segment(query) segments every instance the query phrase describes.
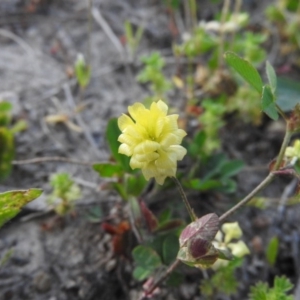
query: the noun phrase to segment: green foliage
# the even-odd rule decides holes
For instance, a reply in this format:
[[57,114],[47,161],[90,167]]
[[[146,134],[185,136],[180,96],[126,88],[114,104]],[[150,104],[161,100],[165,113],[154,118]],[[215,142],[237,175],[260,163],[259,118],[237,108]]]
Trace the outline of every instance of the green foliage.
[[163,99],[166,92],[172,88],[172,83],[168,80],[167,80],[165,76],[162,72],[162,70],[165,64],[164,60],[158,52],[153,52],[151,55],[142,57],[141,60],[145,65],[141,72],[137,75],[137,80],[142,83],[150,83],[151,90],[155,97],[154,100],[158,100],[159,98]]
[[4,252],[4,255],[3,253],[0,259],[0,269],[7,263],[13,254],[14,253],[14,249],[9,249],[8,251]]
[[4,101],[0,101],[0,126],[9,126],[11,122],[11,116],[12,104],[8,102]]
[[277,0],[275,3],[267,7],[266,11],[266,15],[269,20],[277,25],[282,36],[285,44],[290,46],[290,50],[293,51],[300,47],[300,43],[299,20],[299,6],[300,4],[298,0]]
[[289,279],[284,276],[278,277],[276,275],[274,282],[274,287],[270,288],[267,284],[262,282],[258,282],[255,286],[251,287],[251,291],[249,297],[250,300],[292,300],[294,299],[292,295],[287,295],[287,291],[288,292],[293,288],[293,284],[291,283]]
[[0,193],[0,227],[6,222],[18,214],[23,206],[40,196],[42,192],[42,190],[38,189],[30,189],[28,190],[21,190],[11,191],[3,193]]
[[279,240],[277,236],[274,236],[269,242],[267,246],[266,255],[267,260],[271,266],[274,266],[275,263],[277,258],[279,247]]
[[140,43],[143,33],[144,29],[142,27],[138,27],[138,28],[134,34],[133,31],[132,25],[127,19],[124,24],[125,31],[126,41],[129,46],[129,48],[132,56],[133,55],[134,55]]
[[51,176],[50,183],[54,191],[49,195],[48,200],[49,204],[51,204],[59,215],[64,215],[72,211],[74,207],[73,202],[81,197],[81,194],[79,186],[75,184],[68,173],[58,173]]
[[259,125],[262,121],[261,100],[257,95],[257,91],[246,85],[241,85],[243,86],[239,86],[237,91],[232,97],[228,98],[225,104],[226,106],[227,112],[233,112],[237,114],[246,124],[250,122],[255,125]]
[[257,70],[247,61],[243,59],[234,53],[230,52],[225,52],[225,60],[238,74],[261,94],[261,107],[264,112],[273,120],[277,120],[279,116],[277,111],[276,102],[276,96],[275,94],[277,82],[277,78],[274,70],[272,66],[267,62],[266,69],[268,79],[271,85],[264,85],[260,76]]
[[[246,13],[241,13],[237,15],[229,14],[225,24],[222,24],[224,28],[228,27],[228,33],[225,29],[224,42],[224,51],[231,50],[238,53],[255,65],[260,63],[266,58],[266,51],[262,48],[261,44],[266,40],[267,36],[263,34],[246,31],[245,32],[233,34],[238,28],[243,29],[248,23],[249,15]],[[208,64],[212,70],[219,67],[218,55],[221,47],[220,41],[221,29],[220,30],[221,24],[216,21],[211,24],[203,22],[200,26],[193,31],[191,36],[184,41],[181,45],[174,46],[173,49],[175,56],[185,56],[189,58],[194,58],[207,53],[211,54]],[[211,30],[216,32],[211,33]]]
[[12,161],[15,155],[14,134],[25,129],[27,125],[25,121],[19,121],[12,125],[12,120],[11,113],[12,107],[11,103],[4,101],[0,101],[0,146],[1,144],[0,151],[0,180],[4,179],[10,174],[12,167]]
[[141,281],[149,277],[157,268],[161,266],[162,263],[160,258],[158,254],[151,248],[146,246],[140,245],[136,247],[135,247],[132,253],[136,266],[133,272],[133,274],[134,278],[140,281]]
[[228,265],[219,269],[213,274],[211,278],[203,279],[200,286],[201,293],[207,297],[211,297],[216,295],[220,293],[221,294],[232,295],[236,293],[238,286],[238,282],[235,276],[235,272],[238,267],[242,264],[243,259],[236,259],[229,262]]
[[200,115],[199,119],[200,125],[205,135],[205,142],[203,145],[203,151],[208,154],[211,154],[215,150],[220,148],[219,131],[224,125],[224,122],[222,118],[226,110],[223,99],[216,100],[214,101],[210,99],[207,99],[202,102],[202,106],[205,111]]
[[231,177],[235,176],[244,166],[244,162],[239,160],[228,160],[225,154],[222,153],[211,156],[207,161],[206,164],[201,166],[201,169],[204,175],[200,180],[196,171],[191,179],[183,180],[184,186],[188,188],[200,191],[207,191],[211,190],[218,191],[226,193],[233,193],[236,189],[236,183]]
[[208,52],[218,45],[218,38],[211,35],[202,28],[196,28],[191,37],[184,42],[183,44],[174,46],[173,50],[176,56],[180,55],[183,56],[183,55],[188,57],[189,58],[193,58]]
[[181,0],[163,0],[164,4],[169,7],[176,10],[179,9],[180,4]]
[[82,54],[77,55],[77,59],[74,66],[75,68],[75,72],[76,78],[78,82],[81,89],[85,89],[89,83],[90,82],[91,74],[91,70],[90,66],[86,64],[85,60]]
[[110,148],[113,158],[122,168],[125,172],[131,173],[133,172],[129,165],[130,158],[124,155],[119,153],[118,151],[120,144],[118,140],[118,138],[121,133],[121,132],[118,126],[118,122],[116,118],[111,118],[113,119],[110,119],[107,125],[106,132],[106,139]]
[[225,59],[229,66],[230,66],[246,81],[260,93],[262,92],[263,84],[262,80],[258,72],[247,60],[243,59],[236,54],[232,52],[226,52],[224,55]]
[[288,78],[280,77],[279,77],[277,81],[277,99],[276,103],[278,104],[283,111],[289,111],[293,110],[295,106],[299,103],[300,86],[299,82]]
[[274,94],[273,94],[270,86],[269,85],[265,85],[263,88],[262,97],[262,108],[263,110],[271,119],[276,120],[280,117],[279,116],[276,108]]
[[272,65],[267,61],[266,64],[266,72],[271,89],[273,94],[276,92],[277,82],[277,77],[274,69]]
[[4,179],[5,178],[10,174],[12,166],[12,161],[14,157],[15,153],[14,141],[14,137],[12,133],[8,128],[4,127],[0,127],[0,146],[1,144],[0,153],[0,179]]
[[262,48],[261,44],[266,41],[267,37],[265,34],[255,33],[247,31],[245,32],[237,35],[232,48],[234,52],[239,53],[248,61],[255,65],[257,65],[261,63],[265,60],[266,56],[266,51]]
[[129,164],[130,158],[118,152],[120,144],[118,138],[121,132],[118,126],[118,122],[116,118],[114,118],[109,120],[106,131],[106,139],[108,143],[112,156],[113,163],[101,163],[93,165],[93,169],[102,177],[112,178],[117,178],[117,181],[113,180],[110,184],[110,187],[117,191],[120,196],[125,200],[127,200],[132,196],[139,196],[146,186],[147,182],[142,174],[139,172],[132,170]]

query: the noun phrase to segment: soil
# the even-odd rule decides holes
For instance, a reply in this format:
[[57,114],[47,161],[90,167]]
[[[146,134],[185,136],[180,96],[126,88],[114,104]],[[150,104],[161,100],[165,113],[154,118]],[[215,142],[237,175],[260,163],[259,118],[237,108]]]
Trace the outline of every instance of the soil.
[[[65,157],[84,162],[99,162],[109,160],[110,156],[105,139],[107,121],[124,113],[129,105],[150,95],[148,86],[137,83],[135,78],[141,66],[137,58],[130,59],[124,43],[124,23],[126,19],[136,26],[145,26],[145,32],[137,52],[137,57],[157,50],[166,57],[167,64],[165,72],[173,75],[176,71],[172,53],[172,41],[181,39],[172,35],[168,12],[160,1],[114,0],[93,0],[93,16],[89,14],[89,1],[71,0],[0,0],[0,98],[12,102],[14,120],[26,120],[28,129],[16,135],[16,161],[40,157]],[[101,229],[101,221],[108,220],[116,224],[125,218],[127,213],[126,206],[116,194],[102,188],[108,182],[92,170],[91,166],[52,161],[28,164],[15,164],[9,178],[0,183],[0,191],[38,187],[44,190],[43,196],[25,206],[18,217],[7,223],[0,231],[0,255],[11,254],[5,264],[0,267],[0,300],[54,300],[75,299],[92,300],[137,299],[141,297],[142,286],[131,277],[133,265],[129,259],[116,257],[112,249],[111,236]],[[295,300],[300,299],[300,230],[299,226],[300,204],[282,207],[276,201],[263,210],[246,206],[230,219],[239,221],[252,254],[245,261],[240,271],[239,292],[233,297],[222,295],[215,299],[246,299],[250,286],[260,280],[272,283],[275,275],[287,275],[295,286]],[[225,212],[232,204],[252,190],[268,173],[268,163],[277,155],[284,133],[284,124],[266,121],[259,127],[243,123],[236,118],[221,130],[222,147],[230,158],[243,159],[248,166],[237,176],[238,192],[230,197],[218,194],[200,196],[211,201],[199,203],[199,194],[192,195],[191,203],[199,215],[214,211],[218,214]],[[82,198],[77,201],[74,213],[63,218],[58,217],[48,208],[47,197],[51,190],[49,179],[51,174],[67,171],[82,189]],[[199,284],[205,274],[199,270],[181,266],[180,270],[185,276],[185,282],[176,288],[162,287],[161,292],[155,299],[205,299],[199,292]],[[72,67],[78,53],[86,53],[92,68],[92,79],[82,96],[72,74]],[[295,180],[279,178],[261,194],[277,200],[295,188]],[[264,24],[263,10],[270,1],[246,0],[242,8],[251,12],[251,21],[254,26]],[[280,239],[279,255],[274,266],[270,267],[264,254],[267,242],[275,235]],[[55,114],[64,114],[83,131],[79,132],[62,124],[48,124],[44,117]],[[199,19],[210,20],[215,12],[220,11],[221,5],[205,0],[200,5]],[[182,96],[170,94],[171,106],[179,108],[183,101]],[[161,211],[163,204],[148,196],[151,209]],[[100,212],[100,219],[92,222],[90,216],[95,211]],[[84,109],[78,114],[74,113],[78,104],[84,104]],[[157,198],[162,199],[165,195],[163,190]],[[300,74],[297,70],[293,77],[299,78]]]

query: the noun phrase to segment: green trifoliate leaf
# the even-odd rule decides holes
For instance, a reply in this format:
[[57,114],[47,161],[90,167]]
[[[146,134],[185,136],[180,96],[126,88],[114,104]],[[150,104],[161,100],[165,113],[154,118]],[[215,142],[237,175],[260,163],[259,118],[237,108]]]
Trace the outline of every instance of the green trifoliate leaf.
[[224,55],[226,62],[246,81],[260,93],[262,92],[263,84],[262,80],[260,75],[254,66],[246,60],[243,59],[234,53],[232,52],[226,52]]
[[263,87],[262,98],[262,109],[271,119],[276,120],[277,120],[279,116],[276,108],[274,96],[269,85],[267,85]]
[[277,77],[274,69],[272,65],[267,61],[266,64],[266,71],[269,83],[271,87],[272,93],[274,94],[276,90],[277,84]]

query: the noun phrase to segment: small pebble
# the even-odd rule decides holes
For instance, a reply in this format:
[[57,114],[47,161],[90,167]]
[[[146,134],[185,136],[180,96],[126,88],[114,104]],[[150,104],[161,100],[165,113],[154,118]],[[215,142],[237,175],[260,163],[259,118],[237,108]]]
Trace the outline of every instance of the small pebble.
[[36,290],[41,293],[44,293],[50,290],[51,286],[51,279],[49,275],[45,272],[41,271],[43,272],[40,272],[35,276],[33,280],[33,284]]

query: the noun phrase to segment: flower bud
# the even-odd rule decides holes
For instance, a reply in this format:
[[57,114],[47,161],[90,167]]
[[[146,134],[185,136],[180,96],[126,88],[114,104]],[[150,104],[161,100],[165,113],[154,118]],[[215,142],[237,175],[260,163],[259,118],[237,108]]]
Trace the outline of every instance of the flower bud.
[[182,232],[179,239],[180,249],[178,253],[177,258],[183,262],[189,265],[199,267],[208,267],[212,265],[219,257],[219,251],[215,249],[212,243],[213,239],[214,239],[219,227],[219,219],[216,214],[212,213],[204,216],[188,225]]

